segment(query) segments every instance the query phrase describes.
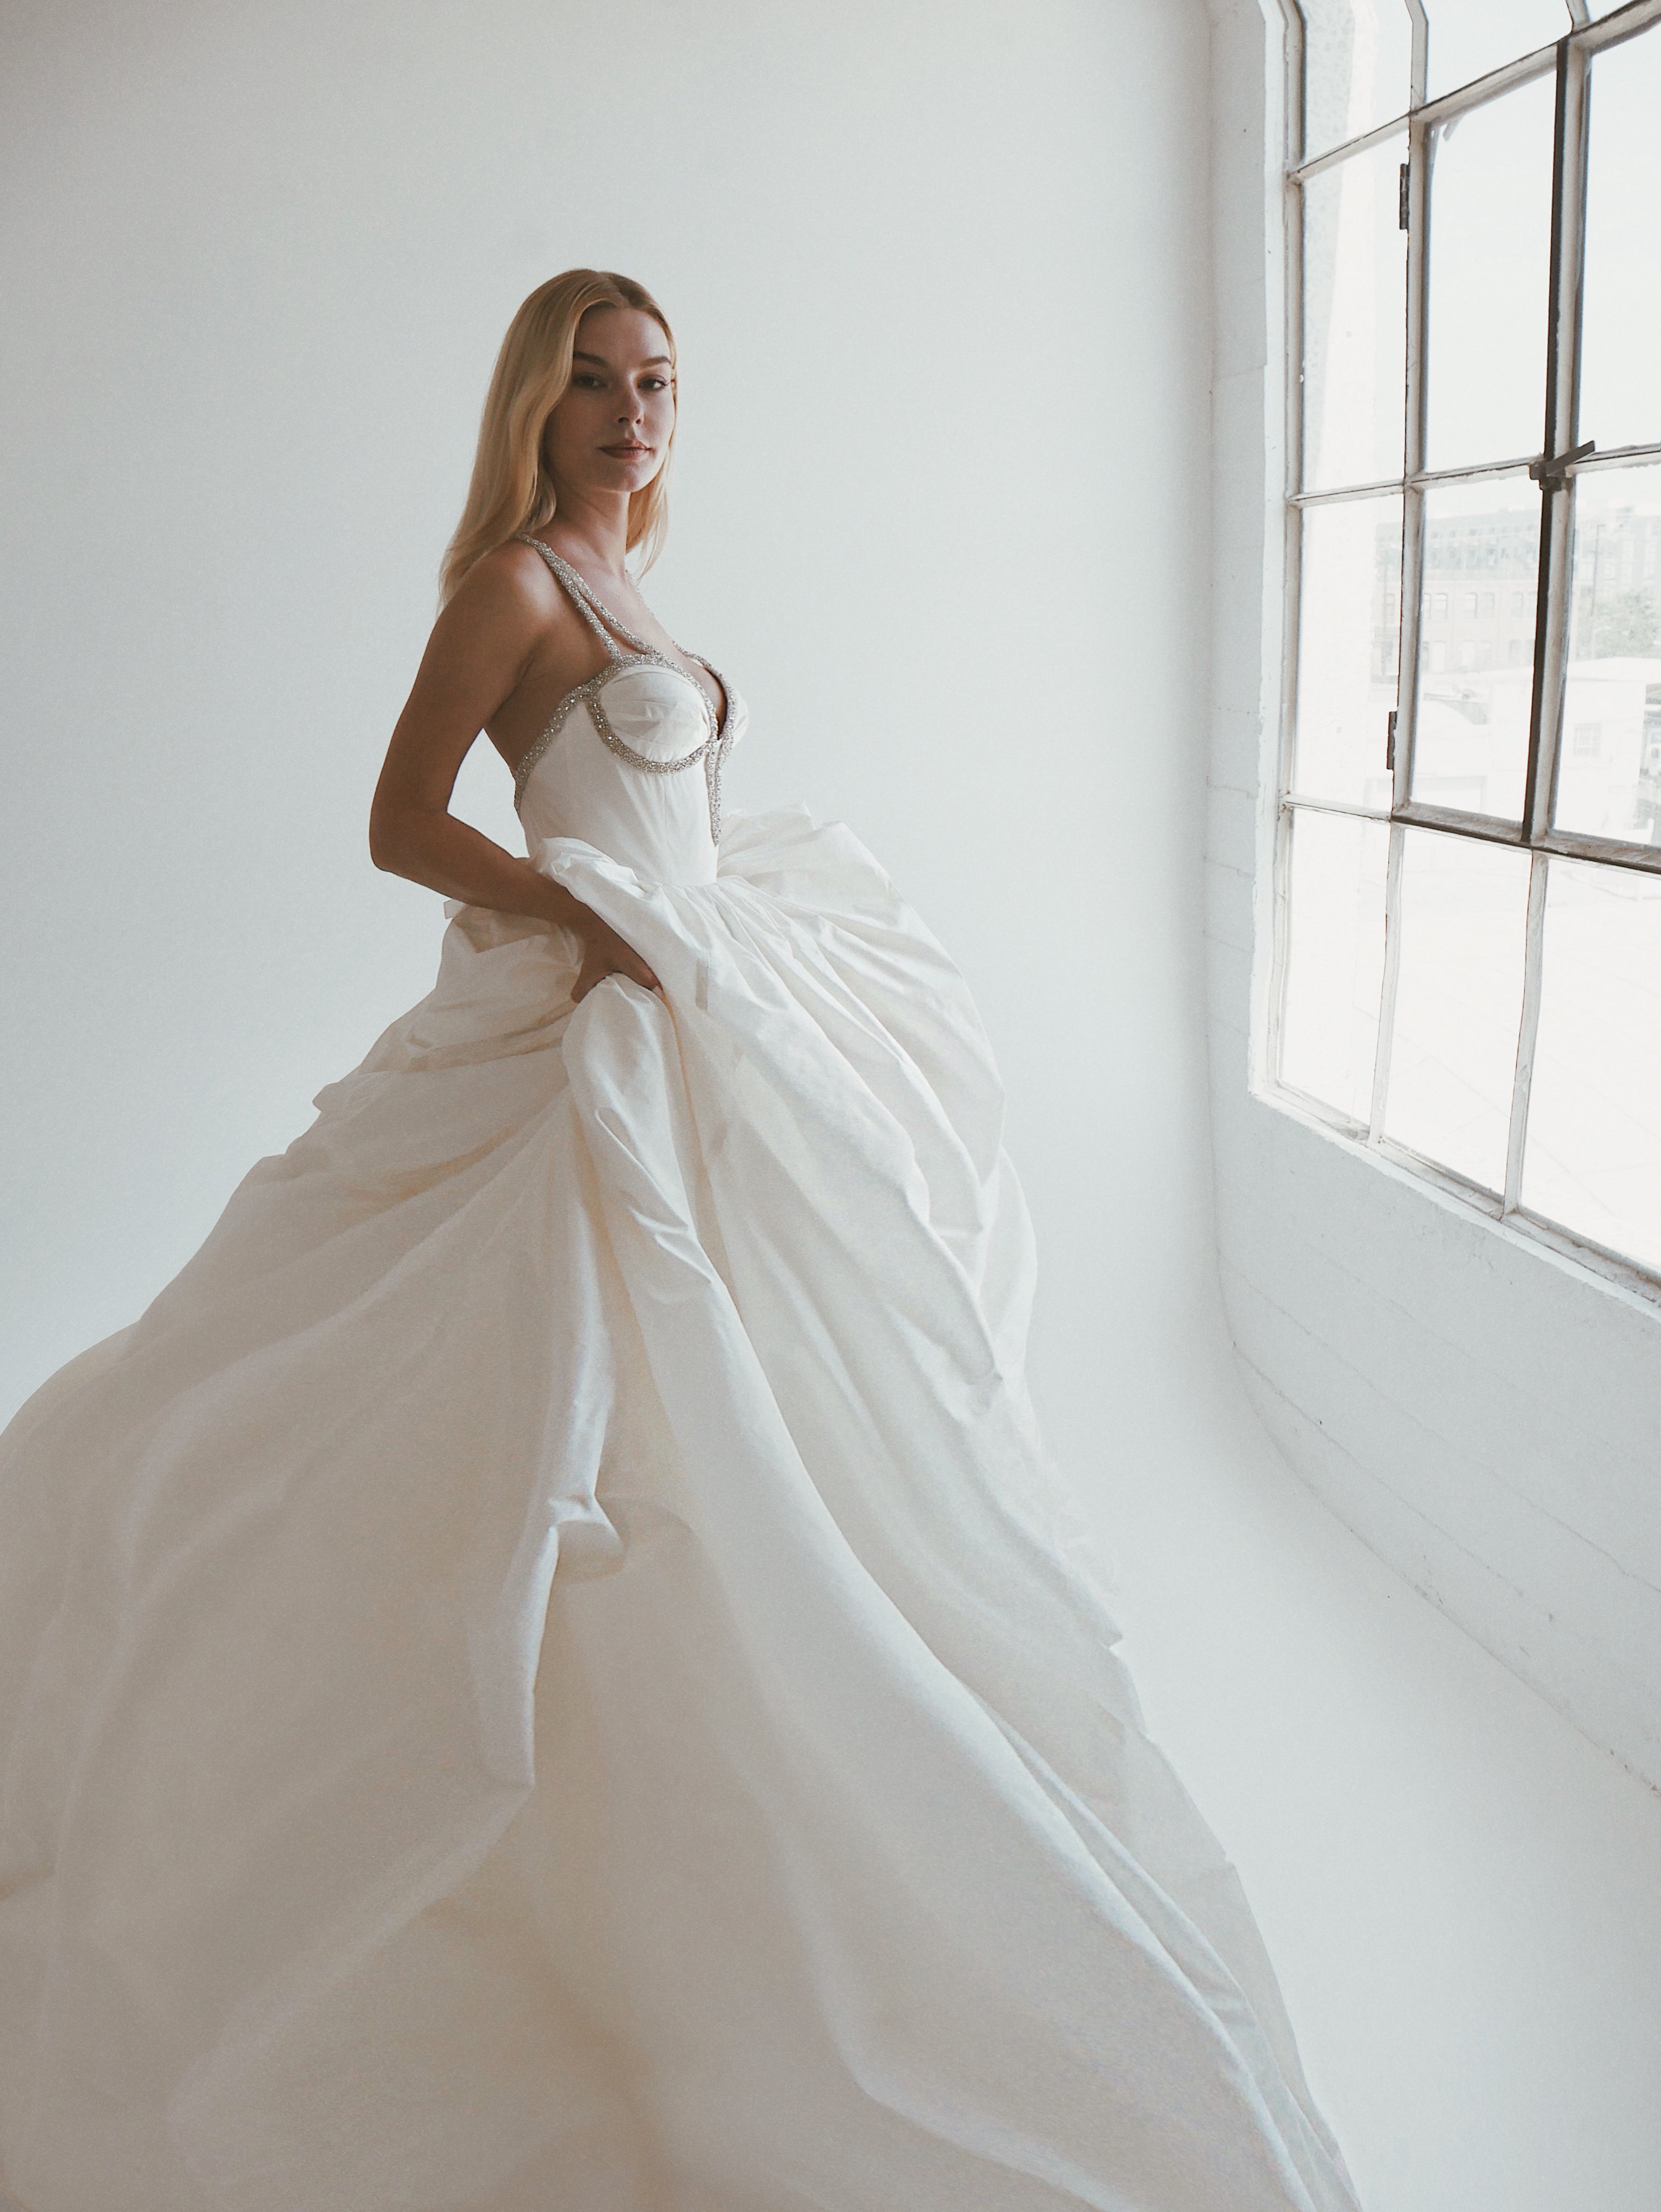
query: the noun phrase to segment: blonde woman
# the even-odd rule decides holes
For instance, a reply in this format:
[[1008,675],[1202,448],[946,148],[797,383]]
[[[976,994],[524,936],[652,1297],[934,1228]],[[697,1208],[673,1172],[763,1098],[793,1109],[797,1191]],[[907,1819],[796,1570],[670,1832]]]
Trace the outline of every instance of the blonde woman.
[[[1341,2158],[1311,2103],[1273,1975],[1230,1867],[1143,1729],[1115,1637],[1039,1445],[1021,1378],[1032,1260],[989,1048],[961,978],[855,838],[805,815],[725,811],[721,775],[745,718],[734,685],[662,629],[636,581],[661,538],[676,412],[675,341],[654,301],[621,276],[574,270],[526,300],[502,346],[436,627],[388,750],[369,830],[373,858],[451,902],[436,986],[319,1100],[313,1126],[246,1177],[202,1250],[137,1322],[53,1377],[7,1431],[0,1474],[0,2150],[6,2184],[29,2212],[1311,2212],[1353,2205]],[[458,767],[482,729],[513,773],[527,855],[509,854],[447,811]]]

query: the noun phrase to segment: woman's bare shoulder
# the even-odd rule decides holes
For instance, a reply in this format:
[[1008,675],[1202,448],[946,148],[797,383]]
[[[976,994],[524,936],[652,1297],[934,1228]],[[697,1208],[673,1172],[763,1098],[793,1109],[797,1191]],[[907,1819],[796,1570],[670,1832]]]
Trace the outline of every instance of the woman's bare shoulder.
[[540,623],[574,611],[541,556],[527,544],[509,540],[482,556],[468,571],[448,605],[466,617],[519,615],[534,617]]
[[470,569],[441,615],[429,650],[439,666],[464,676],[471,700],[480,704],[478,722],[506,759],[514,762],[547,718],[552,705],[603,665],[603,650],[541,556],[529,545],[509,541],[484,554]]
[[[581,619],[538,554],[526,545],[508,541],[481,557],[470,569],[444,609],[434,634],[441,652],[514,672],[514,681],[534,670],[547,668],[556,674],[571,668],[586,674],[592,644]],[[566,674],[567,684],[577,678]]]

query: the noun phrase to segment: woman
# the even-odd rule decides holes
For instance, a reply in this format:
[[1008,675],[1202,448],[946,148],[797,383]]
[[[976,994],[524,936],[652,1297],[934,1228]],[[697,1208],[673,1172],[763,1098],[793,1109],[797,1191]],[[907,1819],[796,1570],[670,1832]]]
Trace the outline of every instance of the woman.
[[[437,623],[374,796],[372,855],[451,902],[436,988],[319,1098],[313,1127],[246,1178],[203,1249],[138,1321],[52,1378],[3,1439],[0,1844],[0,2146],[7,2185],[31,2212],[1331,2212],[1354,2199],[1305,2087],[1273,1975],[1229,1865],[1142,1729],[1106,1616],[1043,1458],[1020,1376],[1032,1262],[989,1048],[960,977],[856,841],[795,811],[721,820],[721,769],[745,720],[737,692],[654,621],[624,562],[657,546],[675,418],[675,344],[651,297],[623,277],[575,270],[530,296],[503,343]],[[513,857],[447,811],[458,765],[483,727],[513,771],[529,858]]]

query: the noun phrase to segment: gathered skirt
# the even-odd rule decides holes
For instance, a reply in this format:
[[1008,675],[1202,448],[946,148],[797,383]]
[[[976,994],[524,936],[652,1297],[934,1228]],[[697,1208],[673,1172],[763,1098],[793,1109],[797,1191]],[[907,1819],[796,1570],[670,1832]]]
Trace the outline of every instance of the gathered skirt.
[[711,884],[651,885],[576,840],[551,839],[537,856],[651,962],[660,994],[613,977],[573,1006],[576,940],[560,928],[452,905],[435,988],[319,1099],[313,1127],[245,1178],[204,1246],[137,1322],[52,1377],[0,1441],[0,2173],[27,2212],[1326,2212],[1354,2204],[1234,1871],[1143,1727],[1082,1524],[1042,1449],[1022,1376],[1034,1260],[990,1050],[961,976],[855,838],[794,810],[731,822]]

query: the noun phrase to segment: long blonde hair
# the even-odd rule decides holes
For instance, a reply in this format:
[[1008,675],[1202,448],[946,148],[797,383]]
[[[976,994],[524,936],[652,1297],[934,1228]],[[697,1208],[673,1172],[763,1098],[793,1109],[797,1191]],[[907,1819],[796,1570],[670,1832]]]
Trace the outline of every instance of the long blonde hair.
[[[446,605],[475,563],[520,531],[538,531],[552,519],[557,501],[543,451],[545,426],[570,383],[577,326],[583,313],[593,306],[635,308],[653,317],[664,329],[674,377],[675,340],[662,311],[644,287],[615,272],[575,268],[546,281],[523,301],[508,326],[484,404],[475,462],[465,506],[440,568],[440,605]],[[650,567],[660,550],[667,523],[667,476],[673,443],[672,428],[662,465],[649,484],[630,496],[626,548],[642,548],[641,572]]]

